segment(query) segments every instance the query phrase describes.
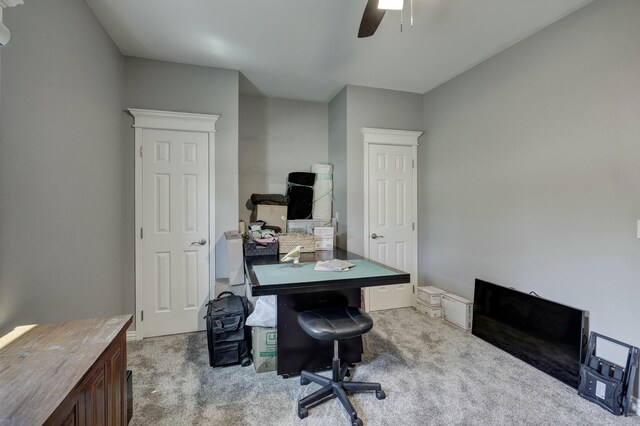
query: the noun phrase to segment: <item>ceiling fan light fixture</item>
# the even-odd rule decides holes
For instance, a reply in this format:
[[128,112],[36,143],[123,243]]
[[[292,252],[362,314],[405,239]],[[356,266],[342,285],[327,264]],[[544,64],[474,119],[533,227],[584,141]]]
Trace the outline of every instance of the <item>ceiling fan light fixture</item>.
[[389,10],[402,10],[403,8],[403,0],[379,0],[378,5],[378,9]]

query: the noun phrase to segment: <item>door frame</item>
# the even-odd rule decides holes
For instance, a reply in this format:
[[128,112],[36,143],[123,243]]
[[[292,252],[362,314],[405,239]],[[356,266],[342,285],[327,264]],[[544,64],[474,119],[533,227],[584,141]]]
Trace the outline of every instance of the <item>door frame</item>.
[[144,336],[143,322],[141,316],[143,275],[142,274],[142,218],[142,174],[143,170],[142,157],[142,135],[144,129],[149,129],[206,133],[208,137],[209,159],[208,165],[209,203],[209,228],[208,232],[209,246],[208,258],[209,262],[209,298],[212,293],[215,281],[215,143],[216,123],[220,116],[218,115],[188,113],[130,108],[126,110],[134,117],[135,141],[135,320],[135,330],[136,340],[141,340]]
[[[382,145],[405,146],[412,147],[412,166],[413,194],[411,194],[414,200],[412,212],[412,222],[414,226],[411,243],[413,251],[413,271],[412,282],[414,295],[416,290],[418,269],[417,236],[418,229],[417,218],[417,210],[418,206],[417,197],[417,174],[418,166],[417,155],[418,139],[423,133],[423,131],[413,131],[363,127],[361,130],[364,137],[364,154],[363,158],[364,164],[364,223],[364,257],[370,259],[369,246],[370,227],[369,220],[369,149],[370,145]],[[365,288],[364,295],[365,310],[369,312],[370,300],[370,288]],[[412,303],[415,307],[415,295]]]

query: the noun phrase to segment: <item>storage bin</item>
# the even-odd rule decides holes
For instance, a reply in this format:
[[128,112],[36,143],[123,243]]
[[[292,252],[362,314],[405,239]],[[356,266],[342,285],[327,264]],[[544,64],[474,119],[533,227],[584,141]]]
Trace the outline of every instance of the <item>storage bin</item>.
[[266,243],[266,245],[259,245],[254,241],[250,241],[243,244],[244,248],[244,256],[254,256],[277,255],[278,253],[279,242],[277,241],[270,243]]
[[279,246],[279,253],[287,253],[293,249],[297,246],[301,246],[301,253],[307,253],[314,252],[315,248],[315,236],[299,233],[290,233],[286,234],[278,234]]
[[421,312],[425,314],[431,318],[442,318],[442,311],[440,305],[434,306],[427,304],[420,300],[416,300],[416,308]]
[[447,292],[445,291],[433,286],[426,286],[424,287],[417,287],[418,292],[417,295],[417,299],[429,305],[434,305],[441,306],[441,296]]

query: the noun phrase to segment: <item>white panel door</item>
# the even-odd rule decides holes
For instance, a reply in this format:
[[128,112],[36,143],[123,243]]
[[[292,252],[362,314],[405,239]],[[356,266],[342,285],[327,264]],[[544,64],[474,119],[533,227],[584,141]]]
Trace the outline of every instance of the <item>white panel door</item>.
[[209,171],[208,135],[204,133],[142,129],[142,301],[144,337],[197,331],[202,309],[209,298],[209,287],[208,283],[209,267],[208,251],[209,243],[208,185]]
[[369,258],[411,274],[411,283],[369,288],[369,301],[368,310],[372,311],[405,307],[414,305],[414,291],[413,284],[415,280],[413,238],[415,238],[413,218],[414,207],[413,170],[413,147],[371,144],[369,148],[368,165],[369,192],[368,196],[369,226]]

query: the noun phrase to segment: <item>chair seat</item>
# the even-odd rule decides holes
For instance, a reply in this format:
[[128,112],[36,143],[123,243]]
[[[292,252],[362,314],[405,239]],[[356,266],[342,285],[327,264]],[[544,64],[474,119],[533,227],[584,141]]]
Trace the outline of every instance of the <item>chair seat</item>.
[[365,312],[356,307],[338,307],[336,308],[325,308],[312,310],[301,312],[298,316],[298,321],[301,327],[307,334],[315,339],[322,340],[343,340],[359,336],[370,331],[373,325],[373,319]]

